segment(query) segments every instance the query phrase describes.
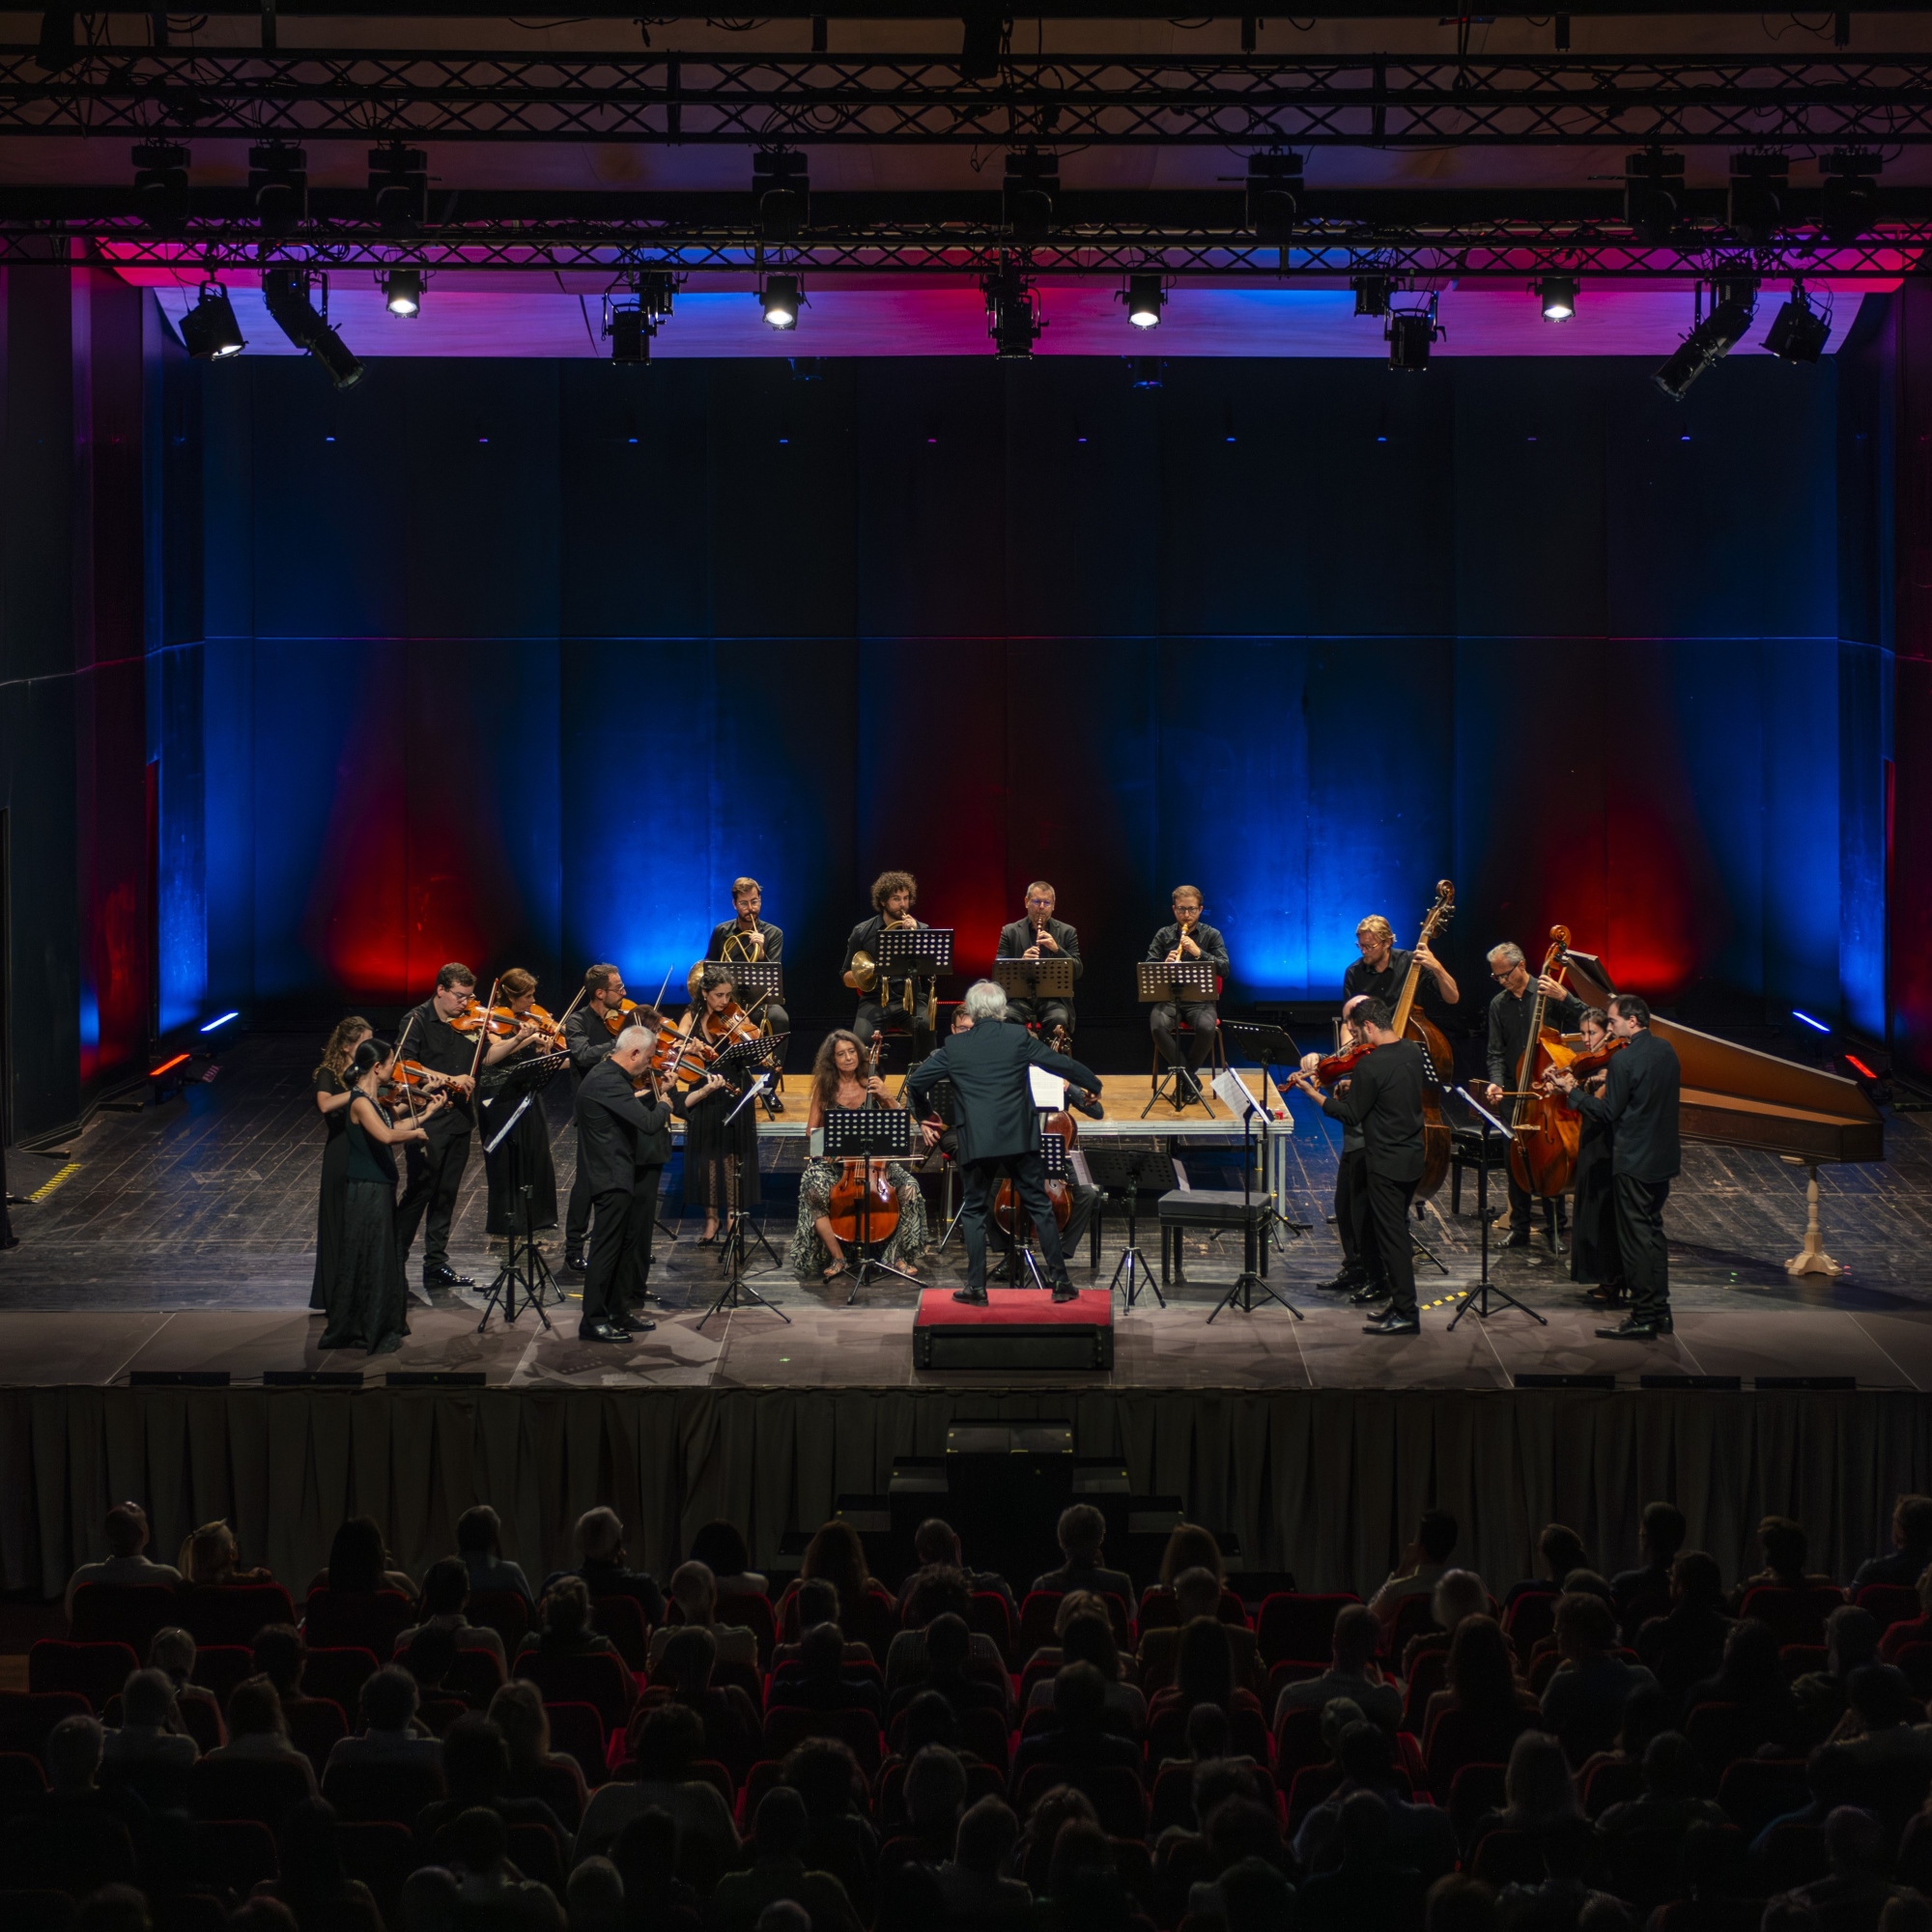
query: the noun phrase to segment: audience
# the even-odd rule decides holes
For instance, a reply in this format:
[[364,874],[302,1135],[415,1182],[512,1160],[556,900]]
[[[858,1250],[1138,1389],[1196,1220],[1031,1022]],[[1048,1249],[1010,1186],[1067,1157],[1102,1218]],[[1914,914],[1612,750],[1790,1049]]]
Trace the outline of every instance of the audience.
[[1705,1769],[1687,1740],[1676,1732],[1664,1731],[1649,1739],[1641,1759],[1642,1787],[1638,1797],[1608,1806],[1598,1822],[1600,1832],[1606,1839],[1635,1833],[1665,1832],[1681,1834],[1695,1823],[1727,1824],[1726,1813],[1709,1798]]
[[616,1651],[611,1639],[591,1628],[591,1602],[589,1590],[580,1576],[565,1574],[549,1580],[539,1605],[539,1626],[525,1635],[519,1646],[518,1657],[581,1656]]
[[1072,1770],[1122,1764],[1138,1772],[1144,1763],[1141,1746],[1107,1727],[1107,1683],[1092,1663],[1076,1662],[1062,1667],[1053,1682],[1053,1723],[1023,1738],[1012,1759],[1010,1785],[1017,1792],[1028,1770],[1038,1764]]
[[1358,1605],[1345,1607],[1336,1618],[1331,1636],[1331,1665],[1319,1677],[1284,1686],[1272,1714],[1276,1724],[1288,1711],[1321,1707],[1337,1696],[1351,1699],[1365,1715],[1392,1735],[1400,1724],[1403,1708],[1403,1690],[1385,1677],[1374,1662],[1383,1633],[1372,1609]]
[[1730,1602],[1734,1613],[1741,1613],[1745,1599],[1755,1588],[1772,1586],[1796,1589],[1832,1588],[1832,1578],[1807,1572],[1808,1541],[1804,1526],[1787,1518],[1774,1515],[1762,1519],[1757,1533],[1764,1567],[1740,1581],[1732,1592]]
[[[1171,1586],[1176,1613],[1176,1623],[1143,1628],[1137,1661],[1142,1689],[1151,1694],[1171,1682],[1181,1631],[1197,1619],[1219,1620],[1222,1586],[1213,1569],[1196,1566],[1178,1573]],[[1236,1683],[1259,1693],[1265,1686],[1266,1670],[1261,1660],[1254,1632],[1240,1625],[1226,1625]],[[1074,1599],[1071,1595],[1063,1602],[1063,1615]],[[1094,1598],[1093,1603],[1104,1611],[1104,1599]]]
[[574,1540],[579,1561],[575,1571],[554,1573],[545,1579],[544,1594],[564,1578],[575,1577],[582,1582],[587,1596],[625,1596],[635,1598],[646,1622],[654,1626],[664,1623],[666,1609],[663,1592],[650,1574],[627,1566],[623,1523],[614,1511],[602,1505],[585,1512],[576,1522]]
[[[881,1688],[876,1679],[848,1667],[847,1648],[838,1625],[828,1622],[810,1626],[792,1649],[797,1653],[774,1673],[772,1701],[791,1707],[823,1711],[863,1710],[882,1724],[886,1717]],[[986,1688],[974,1684],[966,1688],[977,1694]],[[962,1662],[967,1642],[963,1634],[959,1645]],[[956,1624],[957,1618],[939,1621]]]
[[1634,1607],[1655,1600],[1670,1598],[1672,1566],[1687,1538],[1687,1522],[1682,1511],[1666,1501],[1654,1501],[1645,1506],[1640,1520],[1639,1546],[1645,1560],[1640,1566],[1618,1574],[1610,1582],[1612,1604],[1620,1622]]
[[275,1580],[269,1570],[242,1566],[236,1535],[225,1521],[214,1521],[193,1530],[185,1541],[177,1557],[178,1570],[185,1586],[201,1588],[271,1583]]
[[850,1523],[836,1520],[824,1523],[810,1541],[802,1556],[799,1579],[780,1605],[781,1613],[792,1594],[812,1580],[829,1581],[837,1591],[838,1606],[838,1622],[852,1634],[852,1619],[873,1585],[860,1537]]
[[829,1873],[808,1869],[802,1855],[808,1836],[809,1823],[804,1803],[795,1792],[781,1785],[764,1794],[753,1824],[751,1867],[721,1879],[712,1897],[711,1922],[718,1932],[756,1932],[764,1909],[779,1900],[793,1901],[806,1911],[810,1932],[858,1932],[859,1920],[840,1882]]
[[412,1598],[416,1592],[410,1577],[394,1566],[379,1525],[366,1516],[346,1520],[332,1540],[327,1566],[311,1579],[307,1593],[324,1590],[349,1595],[365,1595],[391,1590]]
[[106,1731],[103,1741],[102,1770],[113,1775],[113,1781],[127,1783],[148,1798],[151,1785],[164,1789],[201,1755],[194,1739],[181,1728],[175,1688],[165,1672],[151,1667],[130,1672],[122,1690],[122,1721],[119,1728]]
[[970,1806],[960,1818],[952,1856],[938,1868],[941,1892],[948,1919],[994,1932],[1005,1926],[1018,1931],[1030,1921],[1033,1901],[1025,1884],[1003,1873],[1019,1838],[1019,1825],[1011,1808],[998,1797],[987,1796]]
[[1432,1694],[1425,1713],[1423,1747],[1427,1752],[1439,1719],[1451,1710],[1467,1713],[1476,1720],[1486,1738],[1494,1741],[1496,1759],[1505,1758],[1513,1740],[1536,1713],[1536,1702],[1517,1678],[1513,1652],[1498,1624],[1486,1614],[1464,1618],[1450,1646],[1444,1690]]
[[711,1682],[717,1657],[715,1641],[708,1628],[677,1629],[661,1655],[662,1671],[669,1686],[672,1701],[696,1713],[704,1730],[704,1756],[724,1764],[740,1779],[758,1756],[762,1725],[747,1692],[735,1684],[717,1686]]
[[1440,1510],[1433,1509],[1423,1512],[1414,1540],[1405,1551],[1401,1562],[1371,1599],[1368,1605],[1385,1630],[1392,1630],[1406,1600],[1414,1595],[1431,1595],[1446,1569],[1460,1533],[1455,1518]]
[[1770,1627],[1755,1618],[1737,1622],[1727,1638],[1719,1669],[1711,1677],[1691,1687],[1683,1704],[1687,1716],[1702,1703],[1736,1706],[1741,1720],[1760,1745],[1795,1746],[1799,1732],[1798,1710],[1781,1663],[1776,1638]]
[[506,1797],[541,1799],[569,1830],[574,1832],[581,1822],[588,1797],[584,1773],[572,1756],[552,1751],[549,1719],[538,1687],[526,1680],[514,1680],[501,1686],[492,1696],[487,1715],[503,1736],[509,1750],[510,1770],[503,1788]]
[[1884,1662],[1893,1662],[1907,1645],[1932,1641],[1932,1564],[1916,1579],[1921,1613],[1918,1618],[1903,1619],[1890,1625],[1884,1633],[1880,1642],[1879,1655]]
[[722,1520],[713,1520],[696,1531],[688,1553],[688,1560],[705,1567],[712,1575],[718,1601],[724,1603],[734,1597],[757,1598],[768,1595],[767,1577],[750,1568],[750,1550],[744,1537],[734,1524]]
[[469,1569],[459,1556],[438,1560],[424,1574],[420,1605],[421,1622],[402,1632],[395,1640],[398,1653],[406,1648],[421,1630],[440,1629],[448,1632],[457,1649],[490,1651],[501,1669],[508,1670],[502,1636],[494,1629],[469,1624],[466,1612],[471,1584]]
[[1558,1598],[1554,1613],[1554,1638],[1562,1662],[1548,1682],[1540,1706],[1545,1721],[1560,1739],[1573,1766],[1615,1742],[1626,1699],[1632,1691],[1656,1683],[1652,1672],[1641,1664],[1628,1662],[1614,1654],[1615,1623],[1608,1604],[1596,1595],[1571,1591]]
[[1880,1629],[1871,1612],[1850,1604],[1833,1610],[1826,1621],[1826,1667],[1821,1671],[1804,1672],[1793,1680],[1792,1690],[1799,1710],[1800,1743],[1807,1750],[1833,1733],[1849,1707],[1849,1686],[1852,1673],[1868,1666],[1889,1671],[1895,1679],[1900,1700],[1917,1707],[1902,1672],[1878,1661]]
[[[679,1829],[674,1817],[661,1807],[650,1806],[632,1818],[617,1834],[609,1855],[621,1882],[626,1932],[702,1932],[704,1902],[696,1889],[677,1875]],[[599,1861],[585,1858],[576,1869]]]
[[198,1651],[192,1635],[185,1630],[172,1625],[156,1633],[150,1643],[147,1662],[166,1675],[175,1690],[177,1708],[184,1728],[191,1734],[201,1749],[207,1750],[225,1741],[226,1732],[219,1702],[213,1692],[192,1681]]
[[1890,1527],[1892,1548],[1885,1554],[1868,1559],[1857,1569],[1853,1581],[1854,1592],[1872,1585],[1913,1587],[1932,1561],[1932,1497],[1905,1493],[1895,1499]]
[[1129,1605],[1138,1601],[1130,1577],[1123,1572],[1105,1568],[1101,1563],[1105,1534],[1105,1518],[1098,1509],[1089,1504],[1074,1504],[1063,1512],[1057,1524],[1057,1537],[1063,1560],[1058,1568],[1035,1577],[1032,1589],[1040,1592],[1066,1592],[1083,1589],[1103,1596],[1114,1595]]
[[679,1566],[669,1579],[670,1595],[680,1615],[677,1625],[668,1624],[652,1633],[649,1661],[655,1668],[673,1631],[678,1628],[703,1628],[713,1636],[718,1662],[755,1669],[758,1660],[755,1634],[750,1628],[721,1624],[716,1617],[718,1591],[712,1572],[704,1563],[694,1560]]
[[965,1562],[960,1538],[951,1524],[939,1518],[930,1518],[922,1522],[915,1533],[913,1550],[916,1567],[909,1572],[896,1596],[901,1609],[928,1572],[937,1570],[957,1571],[966,1577],[969,1592],[998,1594],[1007,1602],[1009,1612],[1018,1613],[1010,1584],[996,1573],[972,1570]]
[[1678,1711],[1693,1685],[1718,1673],[1733,1622],[1724,1612],[1721,1577],[1716,1561],[1704,1551],[1680,1552],[1671,1565],[1669,1612],[1643,1622],[1633,1646]]
[[9,1890],[50,1889],[82,1899],[103,1885],[133,1885],[138,1877],[137,1852],[150,1828],[150,1808],[130,1791],[103,1791],[97,1782],[103,1750],[103,1729],[94,1718],[75,1715],[63,1719],[49,1733],[40,1754],[47,1787],[43,1795],[22,1805],[0,1832],[0,1868]]
[[591,1798],[576,1841],[576,1858],[608,1852],[621,1832],[633,1821],[654,1808],[671,1817],[679,1838],[679,1873],[686,1876],[694,1849],[714,1871],[724,1871],[736,1858],[741,1846],[728,1804],[713,1783],[691,1776],[692,1769],[704,1755],[703,1722],[696,1712],[675,1704],[642,1710],[631,1729],[632,1777],[603,1783]]
[[418,1842],[440,1854],[437,1835],[469,1808],[480,1807],[494,1811],[509,1827],[532,1823],[551,1831],[561,1858],[569,1837],[558,1816],[541,1799],[509,1796],[510,1751],[501,1730],[487,1719],[473,1716],[456,1719],[440,1741],[447,1797],[424,1808],[414,1824]]
[[63,1601],[67,1615],[71,1619],[75,1593],[86,1584],[99,1583],[124,1587],[173,1587],[183,1582],[181,1572],[173,1566],[156,1563],[143,1553],[151,1540],[147,1514],[134,1502],[124,1502],[107,1511],[103,1524],[103,1537],[109,1552],[105,1559],[82,1564],[71,1576]]
[[240,1762],[278,1763],[299,1773],[311,1797],[317,1796],[315,1774],[308,1758],[291,1745],[280,1697],[267,1676],[254,1676],[243,1681],[231,1691],[225,1712],[229,1742],[207,1754],[210,1764]]
[[495,1508],[478,1504],[465,1511],[458,1519],[455,1531],[458,1559],[464,1564],[471,1592],[511,1591],[532,1605],[535,1599],[522,1566],[502,1556],[500,1520]]
[[1563,1591],[1573,1572],[1589,1569],[1587,1548],[1577,1533],[1564,1524],[1551,1522],[1539,1535],[1538,1551],[1543,1575],[1525,1579],[1512,1586],[1504,1603],[1505,1611],[1523,1595],[1547,1594],[1552,1589]]
[[384,1932],[384,1919],[369,1887],[345,1873],[336,1836],[334,1808],[318,1798],[297,1804],[283,1818],[275,1833],[279,1873],[275,1879],[263,1881],[256,1889],[255,1898],[276,1900],[287,1907],[300,1932]]
[[1419,1632],[1407,1639],[1401,1662],[1401,1673],[1406,1680],[1413,1671],[1417,1661],[1430,1650],[1448,1652],[1455,1632],[1466,1617],[1487,1613],[1491,1605],[1488,1592],[1478,1573],[1464,1569],[1452,1569],[1443,1573],[1433,1589],[1431,1600],[1435,1629]]
[[[1138,1687],[1126,1681],[1112,1623],[1095,1599],[1092,1607],[1068,1620],[1062,1634],[1061,1663],[1088,1662],[1098,1670],[1107,1683],[1106,1720],[1109,1727],[1137,1738],[1146,1730],[1148,1701]],[[1051,1682],[1042,1680],[1033,1690],[1030,1709],[1052,1704]],[[954,1639],[963,1662],[965,1639],[963,1632]],[[997,1703],[1000,1693],[982,1685],[980,1689]],[[929,1645],[942,1620],[937,1620],[928,1633]]]
[[441,1741],[428,1735],[417,1723],[418,1688],[414,1679],[402,1667],[391,1665],[376,1671],[363,1683],[358,1699],[361,1732],[338,1741],[330,1750],[325,1776],[341,1766],[379,1764],[418,1764],[440,1769],[442,1753]]

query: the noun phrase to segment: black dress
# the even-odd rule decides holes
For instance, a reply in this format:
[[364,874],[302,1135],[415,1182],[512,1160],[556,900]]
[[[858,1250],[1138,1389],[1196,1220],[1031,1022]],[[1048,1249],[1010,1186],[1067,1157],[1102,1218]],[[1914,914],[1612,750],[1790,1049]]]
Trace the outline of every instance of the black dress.
[[[372,1353],[392,1351],[408,1332],[404,1259],[396,1229],[397,1170],[392,1146],[372,1139],[353,1118],[353,1106],[345,1112],[344,1143],[348,1151],[340,1225],[333,1270],[327,1289],[327,1321],[319,1348],[355,1348]],[[376,1105],[385,1124],[393,1124],[388,1111]]]
[[1573,1281],[1621,1290],[1624,1281],[1616,1230],[1612,1171],[1614,1128],[1584,1114],[1580,1122],[1579,1145],[1574,1181],[1575,1194],[1570,1270]]
[[[672,1109],[684,1118],[684,1196],[687,1207],[698,1207],[722,1218],[728,1209],[729,1171],[725,1155],[738,1154],[735,1206],[740,1208],[755,1208],[760,1202],[756,1131],[758,1102],[741,1106],[743,1094],[728,1087],[690,1105],[681,1094],[671,1100]],[[735,1077],[744,1081],[750,1077],[743,1067],[735,1069]],[[736,1108],[736,1119],[726,1122]]]
[[[348,1147],[345,1134],[350,1110],[346,1107],[325,1114],[326,1139],[322,1162],[317,1233],[317,1255],[309,1307],[312,1312],[327,1312],[327,1285],[335,1269],[348,1161]],[[349,1091],[342,1076],[326,1067],[317,1068],[312,1086],[317,1094],[339,1094]]]
[[[486,1234],[495,1237],[523,1233],[519,1201],[510,1191],[510,1153],[514,1146],[522,1182],[531,1187],[530,1231],[554,1229],[558,1225],[555,1175],[542,1093],[533,1094],[520,1121],[494,1152],[485,1154],[488,1193]],[[521,1098],[520,1091],[498,1089],[493,1098],[486,1089],[479,1092],[478,1126],[480,1139],[486,1150]],[[515,1065],[524,1055],[540,1050],[534,1042],[497,1065],[499,1069]]]

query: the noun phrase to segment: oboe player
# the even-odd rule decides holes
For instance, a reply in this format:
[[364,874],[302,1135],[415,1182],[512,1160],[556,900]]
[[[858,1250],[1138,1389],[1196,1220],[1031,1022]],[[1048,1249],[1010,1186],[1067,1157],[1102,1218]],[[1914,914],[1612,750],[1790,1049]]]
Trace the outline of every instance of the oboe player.
[[[1054,917],[1057,896],[1051,884],[1038,879],[1027,886],[1024,916],[1002,928],[997,952],[998,960],[1047,961],[1064,958],[1070,964],[1074,980],[1078,981],[1083,970],[1077,929]],[[1051,1043],[1055,1027],[1064,1027],[1070,1039],[1076,1023],[1072,1000],[1050,996],[1037,1001],[1009,997],[1008,1017],[1023,1025],[1037,1024],[1041,1037]]]

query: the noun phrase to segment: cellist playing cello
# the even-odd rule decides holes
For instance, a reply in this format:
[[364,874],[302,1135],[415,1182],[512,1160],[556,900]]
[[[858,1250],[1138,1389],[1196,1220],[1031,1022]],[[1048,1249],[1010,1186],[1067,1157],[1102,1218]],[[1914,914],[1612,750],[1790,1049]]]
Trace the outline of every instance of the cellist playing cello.
[[[1511,941],[1493,947],[1487,955],[1492,978],[1499,986],[1489,1007],[1486,1100],[1492,1108],[1500,1105],[1514,1089],[1528,1041],[1528,1028],[1538,993],[1546,1000],[1545,1023],[1564,1033],[1575,1030],[1584,1010],[1583,1005],[1559,980],[1547,975],[1533,980],[1520,948]],[[1533,1213],[1531,1195],[1511,1171],[1508,1179],[1510,1216],[1509,1248],[1528,1246]]]

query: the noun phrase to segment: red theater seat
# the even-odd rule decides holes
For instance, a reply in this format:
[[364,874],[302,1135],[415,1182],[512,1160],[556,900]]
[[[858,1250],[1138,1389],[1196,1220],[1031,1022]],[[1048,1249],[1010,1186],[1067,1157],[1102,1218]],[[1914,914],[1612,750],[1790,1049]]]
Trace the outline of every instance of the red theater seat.
[[135,1651],[124,1641],[77,1642],[44,1639],[33,1644],[28,1654],[28,1687],[32,1692],[72,1692],[84,1697],[98,1714],[110,1699],[119,1694],[128,1677],[139,1666]]

